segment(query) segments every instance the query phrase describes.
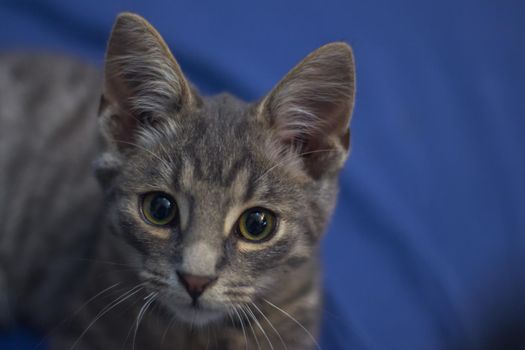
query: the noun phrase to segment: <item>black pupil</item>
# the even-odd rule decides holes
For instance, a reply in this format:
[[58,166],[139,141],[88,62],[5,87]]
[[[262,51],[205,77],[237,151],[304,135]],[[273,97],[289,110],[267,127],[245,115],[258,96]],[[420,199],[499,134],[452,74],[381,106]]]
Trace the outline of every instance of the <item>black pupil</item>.
[[151,201],[149,210],[152,217],[160,221],[164,220],[170,217],[173,209],[173,204],[170,199],[166,197],[161,195],[157,195]]
[[264,233],[266,228],[268,225],[268,221],[264,212],[258,211],[254,211],[249,213],[246,217],[245,226],[247,230],[250,234],[254,236],[258,236]]

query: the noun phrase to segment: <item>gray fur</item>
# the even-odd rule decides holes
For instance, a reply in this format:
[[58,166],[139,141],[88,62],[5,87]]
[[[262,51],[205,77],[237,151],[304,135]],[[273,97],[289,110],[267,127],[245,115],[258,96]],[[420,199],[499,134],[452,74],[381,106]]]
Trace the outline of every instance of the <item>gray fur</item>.
[[[12,54],[0,56],[0,281],[0,301],[0,307],[8,306],[11,310],[1,310],[1,316],[18,314],[24,321],[40,324],[49,324],[59,313],[61,302],[77,282],[73,277],[86,263],[85,259],[94,241],[92,236],[97,233],[96,223],[101,210],[101,193],[93,178],[89,163],[96,153],[96,122],[93,117],[96,112],[98,99],[97,92],[101,84],[100,74],[93,68],[70,59],[52,56]],[[9,285],[9,292],[5,289],[1,285]]]
[[[159,34],[140,16],[124,14],[118,17],[109,42],[99,120],[101,148],[96,157],[92,151],[94,126],[79,113],[79,124],[87,123],[84,128],[68,128],[68,142],[59,142],[62,153],[51,166],[46,162],[49,150],[44,147],[32,158],[24,154],[21,169],[39,164],[51,167],[37,175],[33,170],[31,180],[58,176],[60,185],[43,183],[45,213],[36,213],[57,225],[54,232],[35,228],[25,235],[36,241],[14,245],[15,236],[26,229],[19,223],[29,217],[23,210],[30,202],[25,198],[15,209],[17,223],[1,231],[0,239],[10,240],[1,253],[9,258],[9,271],[14,264],[13,251],[34,245],[40,249],[37,254],[53,261],[69,255],[85,256],[85,249],[78,248],[78,241],[96,245],[88,272],[73,280],[79,287],[69,289],[67,321],[51,336],[54,349],[115,349],[124,348],[151,349],[248,349],[263,348],[314,349],[319,327],[321,304],[321,277],[318,254],[319,243],[335,204],[338,173],[348,153],[348,127],[354,95],[353,59],[349,46],[341,43],[328,45],[307,56],[261,103],[247,104],[226,93],[204,99],[190,86]],[[237,220],[244,210],[257,205],[277,213],[278,223],[275,235],[265,242],[252,243],[241,240],[235,228]],[[153,227],[142,219],[140,204],[141,195],[155,191],[167,192],[175,198],[179,207],[179,224],[167,227]],[[218,278],[199,298],[197,310],[175,271]],[[95,159],[95,171],[105,193],[103,220],[97,226],[97,208],[102,208],[96,188],[80,186],[90,178],[80,164],[89,164]],[[14,181],[16,191],[1,195],[2,214],[10,211],[6,204],[17,194],[33,195],[33,191],[24,189]],[[82,201],[68,201],[74,213],[86,215],[68,224],[69,212],[59,205],[70,192],[72,197],[85,196]],[[46,240],[61,234],[61,254],[46,246]],[[10,134],[27,135],[27,129],[10,127]],[[75,161],[79,162],[74,180],[67,176]],[[85,142],[90,151],[80,152],[75,142]],[[86,77],[86,87],[97,92],[96,83]],[[67,121],[64,111],[58,110],[56,118]],[[3,112],[0,122],[7,123],[9,112]],[[14,140],[1,149],[15,150]],[[62,280],[67,274],[61,271],[53,277]],[[56,205],[61,213],[49,216]],[[75,271],[81,271],[81,266],[68,265]],[[28,111],[16,114],[29,119]],[[71,190],[59,190],[65,185],[74,186]],[[41,312],[36,304],[32,309],[35,314]],[[0,140],[10,139],[6,132]],[[94,114],[94,108],[82,109]],[[6,162],[6,170],[14,166]],[[81,312],[74,314],[81,304]]]

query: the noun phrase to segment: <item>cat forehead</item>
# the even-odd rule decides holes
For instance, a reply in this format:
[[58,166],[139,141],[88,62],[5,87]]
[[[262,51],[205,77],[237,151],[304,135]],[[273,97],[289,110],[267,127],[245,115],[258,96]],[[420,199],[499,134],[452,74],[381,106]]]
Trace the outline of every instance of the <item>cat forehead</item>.
[[248,106],[228,95],[221,95],[216,97],[206,99],[202,105],[182,115],[175,115],[157,127],[144,129],[141,133],[138,141],[139,147],[128,163],[129,169],[135,177],[140,173],[155,179],[160,174],[167,180],[173,176],[180,177],[186,174],[184,184],[189,184],[193,180],[223,183],[231,181],[237,171],[250,165],[255,165],[254,154],[259,151],[253,146],[254,138],[252,131],[256,129],[248,119]]
[[194,108],[179,117],[175,116],[170,122],[171,126],[162,141],[162,146],[170,149],[170,153],[176,158],[181,158],[192,164],[196,170],[198,176],[200,171],[210,175],[218,175],[216,171],[228,169],[235,163],[251,161],[253,164],[253,158],[262,151],[257,145],[264,141],[268,136],[258,127],[252,106],[228,94],[221,94],[216,96],[205,98],[200,106]]
[[[162,141],[168,146],[176,147],[175,152],[180,151],[180,147],[189,147],[189,153],[193,156],[197,156],[197,152],[204,152],[213,148],[215,157],[218,151],[230,152],[250,146],[248,140],[253,140],[254,134],[261,135],[257,127],[252,106],[228,94],[221,94],[216,96],[204,98],[201,104],[190,109],[181,115],[175,115],[167,121],[170,127],[162,131],[168,138]],[[228,153],[220,154],[224,157],[228,157]],[[206,154],[199,155],[205,158]]]
[[[189,111],[185,115],[175,116],[169,120],[168,127],[162,129],[160,133],[153,131],[143,134],[143,145],[154,153],[142,152],[134,159],[144,167],[131,166],[132,177],[140,181],[144,180],[142,176],[161,175],[162,179],[157,179],[169,185],[175,181],[174,185],[182,190],[194,191],[201,187],[205,193],[214,188],[229,188],[238,196],[243,190],[247,193],[265,188],[278,186],[281,182],[293,181],[282,174],[281,170],[288,168],[294,171],[294,162],[283,163],[277,147],[272,141],[271,132],[257,122],[253,105],[248,104],[228,94],[221,94],[211,97],[205,98],[201,105]],[[267,182],[273,182],[270,187]]]
[[252,110],[251,105],[243,101],[228,93],[222,93],[220,94],[203,98],[202,103],[189,112],[192,115],[205,121],[210,126],[209,130],[218,129],[222,126],[232,126],[252,121],[251,114]]

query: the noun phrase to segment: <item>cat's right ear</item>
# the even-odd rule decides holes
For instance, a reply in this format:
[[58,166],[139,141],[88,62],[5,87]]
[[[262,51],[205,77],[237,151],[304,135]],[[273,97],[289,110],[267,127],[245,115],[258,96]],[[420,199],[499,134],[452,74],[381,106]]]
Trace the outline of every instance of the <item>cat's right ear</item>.
[[108,144],[119,150],[130,146],[142,128],[153,127],[164,120],[182,113],[184,109],[190,108],[197,100],[193,93],[179,66],[160,34],[143,18],[137,15],[129,13],[123,13],[118,16],[114,25],[108,44],[105,61],[104,78],[104,90],[101,103],[99,122],[101,131]]

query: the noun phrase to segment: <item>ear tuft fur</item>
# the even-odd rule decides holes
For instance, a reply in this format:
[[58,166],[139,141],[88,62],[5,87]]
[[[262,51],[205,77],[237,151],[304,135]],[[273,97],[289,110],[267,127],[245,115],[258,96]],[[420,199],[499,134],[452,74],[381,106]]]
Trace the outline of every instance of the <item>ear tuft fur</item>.
[[311,175],[316,177],[341,167],[348,153],[350,132],[349,125],[354,104],[355,86],[355,70],[352,50],[347,44],[338,42],[325,45],[310,54],[285,76],[262,102],[259,109],[261,118],[274,132],[283,143],[295,148],[299,154],[304,158],[305,164]]
[[163,39],[155,29],[143,18],[137,15],[129,13],[123,13],[118,16],[114,25],[107,48],[105,67],[104,95],[102,100],[104,104],[101,108],[100,115],[102,132],[106,137],[127,141],[132,141],[140,127],[154,125],[164,119],[170,118],[193,105],[195,99],[191,89],[180,68]]

